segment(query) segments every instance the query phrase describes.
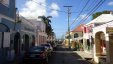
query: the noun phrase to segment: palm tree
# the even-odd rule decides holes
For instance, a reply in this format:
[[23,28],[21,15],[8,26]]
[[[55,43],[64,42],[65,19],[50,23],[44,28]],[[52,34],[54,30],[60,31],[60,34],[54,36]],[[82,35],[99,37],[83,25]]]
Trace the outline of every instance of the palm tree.
[[53,17],[51,16],[46,16],[48,17],[42,16],[37,17],[39,18],[45,23],[46,27],[46,31],[47,35],[50,35],[51,34],[53,30],[50,23],[51,23],[50,17],[51,18]]

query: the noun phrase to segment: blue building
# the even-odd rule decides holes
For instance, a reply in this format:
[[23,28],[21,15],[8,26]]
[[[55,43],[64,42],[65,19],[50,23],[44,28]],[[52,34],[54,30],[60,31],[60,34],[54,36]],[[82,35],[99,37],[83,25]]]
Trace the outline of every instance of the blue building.
[[[22,51],[27,51],[27,49],[29,49],[30,47],[35,45],[35,37],[36,37],[36,26],[32,22],[30,19],[25,18],[23,16],[19,15],[19,17],[18,17],[18,22],[16,23],[15,29],[17,32],[15,35],[17,34],[20,34],[20,39],[21,39],[20,42],[18,42],[18,43],[20,43],[21,45],[20,45],[20,54]],[[14,39],[17,37],[14,37]],[[16,43],[17,43],[17,42]],[[21,42],[21,43],[20,42]]]
[[14,28],[15,26],[16,12],[15,4],[15,0],[0,0],[0,64],[4,64],[4,62],[8,61],[14,58],[10,58],[12,57],[10,53],[13,53],[10,51],[13,51],[11,50],[15,48],[14,47],[13,43],[14,45],[13,39],[11,35],[15,32]]
[[17,60],[21,58],[22,55],[20,55],[30,47],[33,45],[35,45],[35,40],[36,30],[36,26],[35,26],[30,22],[29,21],[29,20],[21,16],[19,18],[19,14],[18,12],[16,7],[15,9],[15,0],[0,0],[0,64],[5,64],[5,62],[12,61],[16,59],[17,59]]

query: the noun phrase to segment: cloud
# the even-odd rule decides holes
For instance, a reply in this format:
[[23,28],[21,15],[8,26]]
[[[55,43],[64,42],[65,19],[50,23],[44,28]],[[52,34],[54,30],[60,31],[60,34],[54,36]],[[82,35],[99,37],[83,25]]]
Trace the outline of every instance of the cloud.
[[88,16],[85,14],[81,15],[80,16],[81,19],[86,19]]
[[85,14],[83,14],[78,17],[73,19],[73,21],[77,21],[82,19],[86,19],[88,16]]
[[108,3],[109,6],[113,6],[113,1],[112,1]]
[[56,10],[60,10],[60,9],[58,5],[59,4],[53,3],[52,3],[50,7],[50,9],[53,9],[53,11],[51,11],[50,15],[53,16],[57,16],[55,17],[59,16],[58,11],[54,11]]
[[38,17],[39,16],[46,15],[46,9],[45,4],[46,6],[46,0],[28,0],[30,1],[26,1],[26,4],[25,2],[23,9],[22,7],[20,11],[20,15],[21,15],[28,18],[33,19],[37,19]]

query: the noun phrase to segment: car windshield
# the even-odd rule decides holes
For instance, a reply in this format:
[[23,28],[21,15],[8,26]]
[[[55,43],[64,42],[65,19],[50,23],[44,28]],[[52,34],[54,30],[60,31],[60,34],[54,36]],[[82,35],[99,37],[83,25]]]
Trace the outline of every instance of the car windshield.
[[37,52],[44,51],[44,47],[34,47],[30,49],[29,52]]

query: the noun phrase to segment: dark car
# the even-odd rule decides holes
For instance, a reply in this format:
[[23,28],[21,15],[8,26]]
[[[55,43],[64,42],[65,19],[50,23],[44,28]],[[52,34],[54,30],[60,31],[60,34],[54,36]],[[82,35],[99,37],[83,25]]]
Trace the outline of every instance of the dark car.
[[34,47],[30,48],[27,52],[25,52],[23,60],[23,63],[27,64],[31,63],[30,64],[34,63],[45,64],[47,64],[48,63],[48,59],[47,52],[46,48],[43,46],[36,46],[38,47]]
[[51,44],[41,44],[41,46],[45,46],[46,47],[48,51],[48,54],[50,57],[53,50],[53,46],[52,48]]

